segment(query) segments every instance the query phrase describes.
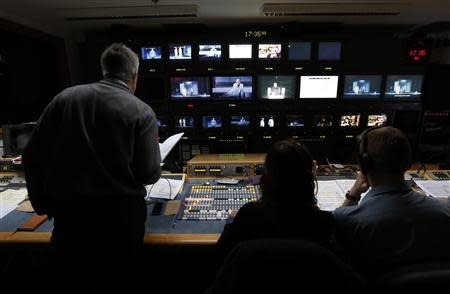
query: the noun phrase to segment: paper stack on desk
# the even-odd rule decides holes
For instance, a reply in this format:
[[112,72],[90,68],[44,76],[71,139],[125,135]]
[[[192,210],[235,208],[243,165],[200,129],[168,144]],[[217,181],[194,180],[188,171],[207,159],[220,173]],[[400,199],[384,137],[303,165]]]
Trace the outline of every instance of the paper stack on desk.
[[436,198],[445,198],[443,199],[450,197],[450,181],[441,180],[437,181],[433,180],[414,180],[417,186],[423,191],[427,194]]
[[161,178],[159,181],[152,185],[145,186],[147,193],[146,199],[155,198],[164,199],[168,199],[173,200],[182,189],[184,183],[183,179],[179,180],[175,179]]
[[[350,190],[356,180],[352,179],[346,179],[344,180],[333,180],[317,181],[318,185],[318,191],[316,196],[318,203],[318,205],[322,210],[331,211],[341,206],[345,200],[345,196],[346,192]],[[362,199],[367,192],[361,195]]]
[[23,189],[8,189],[2,192],[0,192],[0,219],[7,215],[8,214],[12,211],[17,208],[17,207],[26,197],[28,193],[26,188],[21,188]]

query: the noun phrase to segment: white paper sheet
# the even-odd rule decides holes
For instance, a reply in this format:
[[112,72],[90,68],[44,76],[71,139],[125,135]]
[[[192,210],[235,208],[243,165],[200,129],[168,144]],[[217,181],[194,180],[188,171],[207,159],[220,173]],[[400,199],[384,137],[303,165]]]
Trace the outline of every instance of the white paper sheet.
[[331,211],[338,207],[342,205],[342,204],[345,199],[345,193],[338,184],[334,181],[318,181],[318,192],[317,194],[318,206],[323,210]]
[[450,182],[449,180],[445,181],[423,180],[415,180],[416,185],[421,189],[427,194],[436,198],[448,198],[450,195]]
[[8,189],[2,192],[0,192],[0,219],[2,218],[14,210],[18,205],[20,203],[25,199],[28,193],[26,188],[16,190],[14,189]]
[[146,199],[154,198],[165,199],[174,199],[181,190],[182,186],[183,186],[184,180],[177,180],[173,179],[161,178],[156,184],[150,185],[145,186],[147,193]]
[[161,161],[162,163],[173,148],[178,142],[184,134],[184,132],[180,133],[178,133],[168,138],[162,143],[159,144],[161,156]]

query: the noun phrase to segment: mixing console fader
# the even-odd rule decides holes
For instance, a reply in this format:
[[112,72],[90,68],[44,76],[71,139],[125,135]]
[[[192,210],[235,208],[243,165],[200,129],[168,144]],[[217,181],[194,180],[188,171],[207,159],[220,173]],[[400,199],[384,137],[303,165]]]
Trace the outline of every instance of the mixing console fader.
[[233,210],[238,210],[245,204],[249,202],[256,201],[260,198],[260,190],[258,185],[236,186],[214,185],[210,186],[194,185],[184,200],[182,214],[180,215],[180,219],[185,220],[218,220],[227,219],[230,214]]

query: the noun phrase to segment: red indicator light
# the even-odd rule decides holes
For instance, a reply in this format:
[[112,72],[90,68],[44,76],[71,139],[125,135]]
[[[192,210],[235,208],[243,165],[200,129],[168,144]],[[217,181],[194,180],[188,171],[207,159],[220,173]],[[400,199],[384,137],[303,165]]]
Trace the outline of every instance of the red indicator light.
[[194,108],[194,105],[192,104],[188,104],[187,103],[186,108],[190,109]]

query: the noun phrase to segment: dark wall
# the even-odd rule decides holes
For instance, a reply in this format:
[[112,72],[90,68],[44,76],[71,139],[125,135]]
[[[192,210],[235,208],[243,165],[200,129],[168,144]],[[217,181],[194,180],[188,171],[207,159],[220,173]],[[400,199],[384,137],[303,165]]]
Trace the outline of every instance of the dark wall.
[[54,96],[70,83],[70,76],[65,51],[64,39],[52,36],[18,25],[0,20],[0,50],[3,60],[0,64],[0,124],[36,121],[44,109]]

